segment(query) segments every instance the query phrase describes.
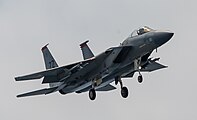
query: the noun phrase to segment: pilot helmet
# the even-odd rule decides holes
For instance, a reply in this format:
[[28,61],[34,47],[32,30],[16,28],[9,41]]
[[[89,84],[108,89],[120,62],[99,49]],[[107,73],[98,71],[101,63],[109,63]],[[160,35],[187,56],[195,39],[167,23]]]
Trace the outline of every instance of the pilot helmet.
[[137,32],[138,35],[141,35],[145,33],[145,29],[144,28],[140,28]]

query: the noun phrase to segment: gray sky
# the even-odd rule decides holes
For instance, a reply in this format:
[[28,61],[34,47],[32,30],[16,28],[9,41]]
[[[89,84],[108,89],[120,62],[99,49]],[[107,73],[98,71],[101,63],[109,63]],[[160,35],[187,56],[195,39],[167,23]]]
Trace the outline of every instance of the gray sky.
[[[1,42],[0,46],[1,70],[1,82],[0,93],[1,97],[0,108],[0,119],[9,120],[13,119],[18,120],[35,119],[39,120],[70,119],[74,120],[85,119],[93,119],[97,120],[106,119],[110,120],[114,119],[137,120],[197,120],[197,97],[196,93],[197,89],[196,72],[197,61],[196,46],[196,29],[197,23],[196,10],[196,2],[191,0],[109,0],[28,0],[0,0],[0,38]],[[90,101],[87,92],[79,95],[73,94],[62,96],[57,93],[46,96],[42,96],[17,99],[15,96],[20,93],[46,87],[46,85],[40,85],[41,80],[29,82],[15,82],[13,77],[23,74],[44,70],[44,65],[40,49],[45,44],[50,43],[49,48],[60,65],[64,65],[70,63],[81,60],[82,58],[79,44],[85,40],[90,39],[90,46],[96,55],[101,52],[112,46],[119,45],[133,30],[144,25],[157,29],[165,29],[173,31],[175,34],[172,40],[163,46],[155,53],[151,56],[161,57],[160,62],[169,66],[169,68],[151,73],[143,73],[144,79],[144,83],[139,85],[136,79],[137,74],[131,79],[125,79],[124,84],[129,87],[130,93],[128,99],[121,99],[119,85],[117,90],[103,93],[98,93],[96,101]]]

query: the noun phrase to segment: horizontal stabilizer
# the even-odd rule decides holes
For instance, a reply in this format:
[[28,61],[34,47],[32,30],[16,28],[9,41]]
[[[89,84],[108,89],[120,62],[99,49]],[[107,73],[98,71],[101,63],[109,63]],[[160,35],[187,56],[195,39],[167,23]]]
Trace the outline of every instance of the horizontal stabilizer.
[[16,77],[15,78],[16,81],[31,80],[34,79],[39,79],[43,77],[44,77],[42,73],[41,74],[37,73],[36,74],[32,74],[24,76]]
[[159,63],[155,62],[152,62],[147,65],[146,66],[146,67],[141,69],[142,72],[150,72],[160,69],[168,67],[166,66],[165,66]]
[[56,69],[52,69],[39,72],[27,75],[18,77],[15,78],[16,81],[30,80],[35,79],[39,79],[46,76],[55,76],[63,69],[54,68]]
[[105,86],[100,88],[96,89],[96,91],[108,91],[116,89],[117,88],[113,86],[109,84]]
[[53,93],[51,92],[53,91],[58,88],[56,87],[52,88],[47,88],[43,89],[30,92],[18,95],[16,96],[19,97],[25,97],[30,96],[41,95],[45,95],[49,93]]

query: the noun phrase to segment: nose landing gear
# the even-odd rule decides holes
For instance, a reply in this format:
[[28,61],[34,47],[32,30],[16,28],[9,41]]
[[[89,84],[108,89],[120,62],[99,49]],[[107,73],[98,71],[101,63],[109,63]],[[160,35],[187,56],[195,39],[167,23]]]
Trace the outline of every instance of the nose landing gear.
[[141,74],[138,76],[138,82],[141,83],[143,82],[143,78]]
[[89,90],[89,96],[90,100],[95,100],[96,96],[96,92],[94,88],[93,88]]
[[140,72],[141,68],[140,63],[141,65],[141,58],[137,59],[134,61],[134,70],[138,71],[139,74],[138,78],[138,82],[141,83],[143,82],[143,78],[141,73]]

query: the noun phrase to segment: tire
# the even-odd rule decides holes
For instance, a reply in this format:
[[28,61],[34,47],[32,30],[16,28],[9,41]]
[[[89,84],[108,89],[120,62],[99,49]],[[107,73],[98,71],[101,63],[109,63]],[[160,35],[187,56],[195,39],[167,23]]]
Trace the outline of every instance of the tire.
[[90,100],[95,100],[96,97],[96,93],[95,89],[90,89],[89,92],[89,96]]
[[63,95],[67,94],[62,90],[59,90],[59,93]]
[[140,74],[140,76],[138,76],[138,82],[141,83],[143,82],[143,78]]
[[123,98],[127,98],[128,96],[128,91],[127,87],[123,87],[121,90],[121,94]]

